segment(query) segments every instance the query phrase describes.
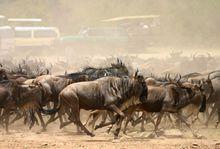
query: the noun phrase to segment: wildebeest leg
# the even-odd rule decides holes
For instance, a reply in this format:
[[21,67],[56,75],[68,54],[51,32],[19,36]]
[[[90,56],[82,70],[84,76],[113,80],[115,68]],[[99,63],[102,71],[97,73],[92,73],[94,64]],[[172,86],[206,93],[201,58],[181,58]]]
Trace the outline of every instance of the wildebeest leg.
[[37,114],[40,120],[42,128],[42,131],[46,131],[46,127],[45,123],[41,114],[41,112],[37,111]]
[[154,131],[157,136],[157,133],[158,127],[162,119],[162,117],[164,114],[165,113],[161,111],[159,114],[158,118],[157,119]]
[[[83,124],[86,126],[92,116],[94,119],[94,114],[95,113],[91,112],[88,117],[85,123]],[[91,125],[91,121],[89,124]]]
[[[94,117],[102,111],[99,110],[94,110],[96,111],[92,111],[89,115],[85,123],[83,124],[86,126],[92,116],[94,120]],[[92,125],[93,119],[92,121],[87,125]]]
[[114,105],[110,105],[108,108],[113,111],[120,115],[122,117],[124,117],[124,114],[117,106],[113,104]]
[[126,132],[127,126],[130,121],[131,120],[135,109],[134,108],[131,108],[127,109],[127,110],[125,114],[127,117],[125,122],[124,127],[123,133],[126,134]]
[[171,117],[171,113],[167,113],[167,116],[171,124],[171,127],[174,128],[175,128],[175,125]]
[[2,108],[0,108],[0,123],[3,127],[4,125],[4,109]]
[[120,116],[119,121],[118,121],[116,129],[114,133],[114,139],[117,139],[120,132],[122,123],[124,119],[124,117],[122,116]]
[[101,111],[98,113],[93,114],[93,120],[88,124],[91,125],[92,125],[92,134],[94,131],[95,123],[102,114],[103,111]]
[[22,118],[23,116],[24,118],[24,113],[20,114],[22,113],[17,112],[16,117],[9,123],[12,124],[16,121]]
[[156,124],[152,115],[152,113],[149,113],[147,114],[150,121],[154,126],[155,128]]
[[9,133],[8,127],[9,125],[9,123],[10,111],[7,107],[4,111],[4,115],[5,121],[6,132]]
[[[58,112],[58,115],[60,123],[60,128],[61,130],[64,126],[63,117],[61,116],[65,115],[65,113],[62,107]],[[66,125],[65,124],[65,126],[66,126]]]
[[106,123],[97,125],[95,126],[95,130],[100,128],[105,127],[111,125],[113,125],[117,122],[119,114],[118,116],[117,114],[116,118],[115,118],[111,121]]
[[60,129],[61,129],[66,126],[74,122],[75,121],[70,120],[72,121],[64,122],[63,121],[62,125],[60,125]]
[[191,127],[192,126],[188,123],[187,122],[180,113],[177,113],[177,117],[184,123],[186,124],[186,125],[191,131],[194,137],[199,138],[200,136],[196,133],[194,131]]
[[213,115],[217,109],[217,104],[215,103],[213,108],[212,108],[211,112],[208,117],[205,123],[206,128],[207,127],[210,120]]
[[220,121],[220,108],[217,109],[218,115],[218,120],[216,121],[215,128],[217,128]]
[[[52,114],[49,119],[46,123],[46,126],[50,123],[56,120],[57,119],[59,118],[57,117],[55,118],[56,113],[54,114]],[[58,103],[56,102],[54,102],[54,107],[57,107]],[[50,104],[47,104],[47,107],[50,108]]]
[[69,117],[71,121],[72,121],[82,129],[80,130],[83,130],[86,134],[92,136],[90,137],[96,136],[88,130],[82,123],[80,119],[80,114],[79,101],[77,100],[73,102],[75,104],[71,104],[71,109],[72,109],[70,117]]
[[141,127],[141,131],[144,132],[145,130],[144,124],[146,119],[147,114],[144,110],[143,112],[142,114],[141,118],[142,116]]
[[[111,121],[116,121],[116,119],[113,112],[111,111],[107,111],[107,113],[104,113],[104,117],[102,117],[102,121],[101,121],[100,125],[104,124],[107,118],[107,114],[108,115]],[[113,127],[113,123],[112,126],[111,124],[107,131],[107,133],[111,133],[110,132]]]

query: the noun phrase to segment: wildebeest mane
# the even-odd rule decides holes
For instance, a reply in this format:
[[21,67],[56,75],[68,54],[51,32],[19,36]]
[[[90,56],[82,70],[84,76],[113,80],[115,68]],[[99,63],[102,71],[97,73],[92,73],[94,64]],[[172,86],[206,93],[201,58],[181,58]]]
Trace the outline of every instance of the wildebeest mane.
[[90,80],[94,80],[105,76],[117,76],[119,77],[124,76],[128,76],[129,74],[127,67],[121,62],[122,63],[112,64],[111,63],[111,67],[100,68],[90,67],[90,66],[83,68],[82,73],[84,73],[88,75]]

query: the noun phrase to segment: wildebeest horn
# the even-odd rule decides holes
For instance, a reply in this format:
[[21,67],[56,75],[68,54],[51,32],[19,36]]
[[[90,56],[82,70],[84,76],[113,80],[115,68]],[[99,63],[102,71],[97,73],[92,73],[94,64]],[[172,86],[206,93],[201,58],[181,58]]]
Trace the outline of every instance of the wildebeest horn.
[[165,81],[169,80],[167,78],[167,76],[168,74],[166,72],[165,77]]
[[49,69],[46,69],[46,74],[48,75],[50,73]]
[[181,75],[179,73],[179,78],[176,83],[180,83],[179,82],[181,79]]
[[176,80],[178,76],[177,73],[174,78],[174,80]]
[[121,66],[123,64],[121,59],[120,62]]
[[117,63],[120,63],[119,58],[117,58]]
[[173,83],[172,79],[170,78],[170,74],[167,75],[169,76],[167,76],[169,81],[172,83]]
[[137,69],[135,73],[135,78],[137,76],[139,71],[137,67]]
[[22,68],[20,64],[19,63],[19,68],[20,74],[22,72]]
[[208,74],[207,80],[210,80],[210,74]]
[[219,77],[220,79],[220,76],[216,76],[211,79],[212,80]]

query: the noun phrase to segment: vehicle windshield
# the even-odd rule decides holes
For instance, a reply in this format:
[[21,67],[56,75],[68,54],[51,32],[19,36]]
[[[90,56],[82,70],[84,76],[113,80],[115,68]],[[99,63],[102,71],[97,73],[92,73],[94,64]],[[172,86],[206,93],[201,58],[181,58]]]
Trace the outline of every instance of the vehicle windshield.
[[24,38],[31,38],[31,31],[26,30],[28,31],[24,30],[26,31],[18,30],[16,31],[15,32],[15,37]]
[[110,37],[125,36],[127,35],[125,30],[117,28],[99,28],[101,29],[97,28],[94,28],[90,29],[83,30],[79,33],[82,35],[93,36],[105,36],[109,37],[110,35]]
[[5,38],[13,38],[13,34],[14,35],[12,30],[10,29],[0,29],[0,37]]
[[35,30],[34,33],[34,37],[38,38],[47,37],[57,37],[58,36],[56,32],[53,30]]

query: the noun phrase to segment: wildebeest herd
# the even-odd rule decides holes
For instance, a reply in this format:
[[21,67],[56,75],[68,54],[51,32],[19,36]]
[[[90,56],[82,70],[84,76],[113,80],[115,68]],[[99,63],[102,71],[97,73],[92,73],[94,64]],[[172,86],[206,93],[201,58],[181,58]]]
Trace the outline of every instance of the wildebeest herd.
[[[115,126],[114,135],[117,139],[122,127],[125,134],[129,123],[134,126],[141,122],[141,130],[144,131],[144,124],[149,120],[155,127],[152,135],[160,135],[159,125],[163,117],[167,116],[172,124],[174,120],[177,124],[182,122],[189,128],[195,137],[201,137],[191,126],[198,118],[199,112],[204,112],[208,115],[205,124],[207,126],[210,120],[217,111],[218,119],[215,126],[217,127],[220,121],[220,70],[216,70],[206,73],[193,72],[186,75],[176,74],[177,75],[167,74],[163,77],[158,77],[152,74],[148,76],[141,74],[138,69],[132,74],[128,67],[118,58],[116,63],[112,63],[110,67],[101,68],[87,67],[78,72],[70,73],[66,73],[62,75],[51,75],[49,70],[36,69],[38,70],[31,74],[19,65],[17,69],[12,70],[4,65],[0,65],[0,122],[7,132],[9,131],[9,125],[24,117],[24,123],[29,125],[30,130],[39,120],[43,131],[46,131],[47,125],[59,119],[60,123],[60,129],[72,123],[76,124],[78,131],[82,131],[90,136],[94,136],[94,130],[108,126],[108,133]],[[88,110],[91,112],[85,124],[80,121],[80,109]],[[45,123],[45,115],[50,115],[49,119]],[[88,124],[93,126],[91,131],[87,129]],[[96,123],[100,116],[102,120],[99,124]],[[194,117],[193,121],[189,123],[188,118]],[[9,118],[13,116],[13,120]]]

